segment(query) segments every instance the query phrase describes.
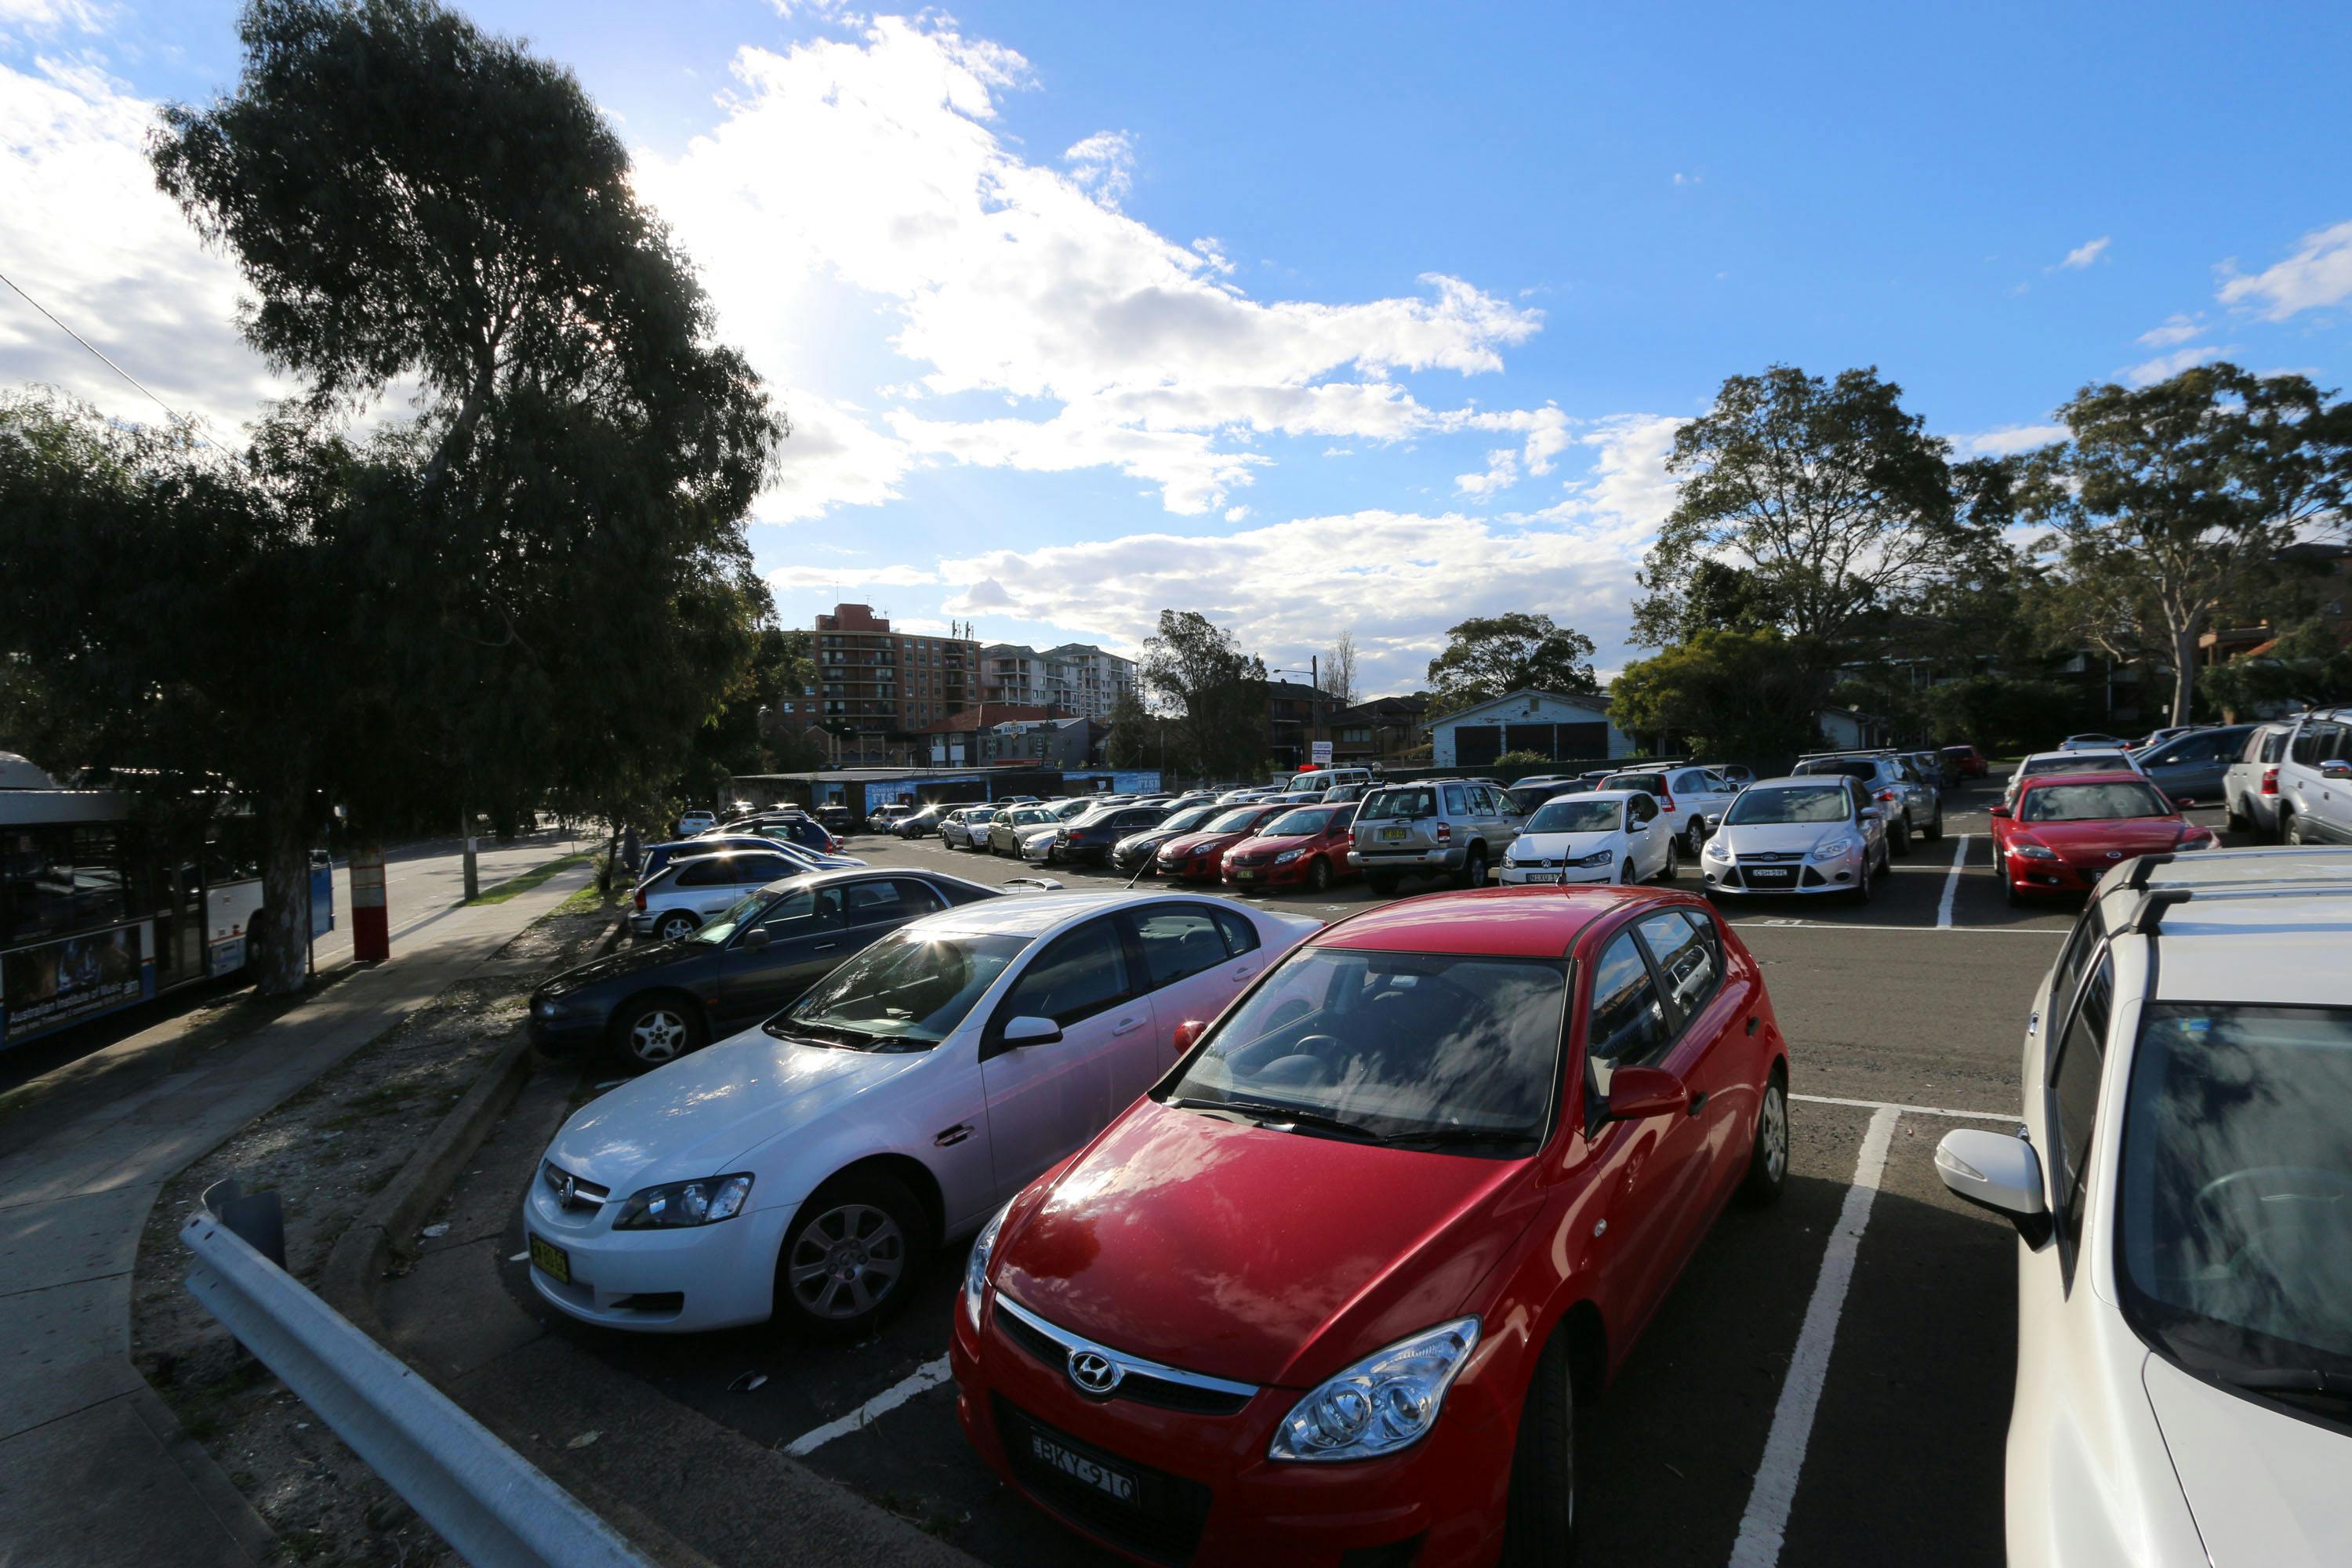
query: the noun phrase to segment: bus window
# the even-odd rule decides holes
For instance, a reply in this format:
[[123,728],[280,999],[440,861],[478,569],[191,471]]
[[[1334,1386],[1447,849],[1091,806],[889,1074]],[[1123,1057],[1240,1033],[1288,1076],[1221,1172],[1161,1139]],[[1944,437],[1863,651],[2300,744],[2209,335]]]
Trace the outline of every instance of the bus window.
[[11,826],[5,830],[5,853],[0,856],[0,941],[14,946],[73,928],[72,829],[56,826]]
[[69,923],[76,929],[122,922],[130,918],[120,837],[116,824],[79,825],[72,829],[72,908]]

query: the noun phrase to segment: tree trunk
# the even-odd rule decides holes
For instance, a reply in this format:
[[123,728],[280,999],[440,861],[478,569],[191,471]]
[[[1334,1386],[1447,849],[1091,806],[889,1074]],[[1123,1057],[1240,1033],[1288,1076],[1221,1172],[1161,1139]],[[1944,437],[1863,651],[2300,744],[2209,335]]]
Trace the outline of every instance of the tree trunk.
[[261,840],[264,897],[248,933],[249,963],[258,994],[278,995],[299,994],[308,984],[310,919],[310,837],[307,790],[289,788],[266,793],[257,802]]
[[2175,682],[2169,723],[2173,725],[2189,724],[2193,695],[2198,629],[2193,624],[2178,625],[2172,628],[2173,654]]

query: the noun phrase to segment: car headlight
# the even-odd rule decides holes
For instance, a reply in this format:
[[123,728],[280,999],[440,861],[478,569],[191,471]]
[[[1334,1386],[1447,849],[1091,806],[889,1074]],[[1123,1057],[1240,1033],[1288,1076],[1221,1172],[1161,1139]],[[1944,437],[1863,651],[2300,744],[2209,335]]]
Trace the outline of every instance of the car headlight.
[[1611,850],[1601,850],[1577,858],[1570,863],[1576,867],[1586,868],[1605,866],[1611,864],[1614,858],[1615,852]]
[[1504,853],[1500,864],[1502,868],[1508,868],[1517,867],[1519,863],[1516,856],[1516,846]]
[[985,1290],[986,1274],[997,1236],[1013,1201],[1009,1200],[983,1226],[975,1240],[967,1260],[963,1290],[963,1306],[968,1320],[976,1330],[979,1326],[982,1301]]
[[1380,1457],[1407,1447],[1426,1435],[1439,1415],[1446,1392],[1477,1343],[1481,1321],[1475,1315],[1442,1324],[1397,1342],[1341,1371],[1301,1399],[1279,1426],[1267,1451],[1269,1459],[1293,1461],[1343,1461]]
[[2028,859],[2055,861],[2058,858],[2056,853],[2046,847],[2037,844],[2013,844],[2009,852],[2013,856]]
[[1299,858],[1301,851],[1295,849],[1281,852],[1275,857],[1273,863],[1277,865],[1292,863]]
[[640,1191],[626,1201],[614,1225],[614,1229],[646,1229],[691,1227],[730,1219],[743,1210],[754,1179],[748,1173],[658,1185]]
[[1728,862],[1731,858],[1731,855],[1722,837],[1718,835],[1707,839],[1702,850],[1702,858]]
[[1832,860],[1850,855],[1855,847],[1855,841],[1849,836],[1839,836],[1822,842],[1810,852],[1810,858],[1815,860]]

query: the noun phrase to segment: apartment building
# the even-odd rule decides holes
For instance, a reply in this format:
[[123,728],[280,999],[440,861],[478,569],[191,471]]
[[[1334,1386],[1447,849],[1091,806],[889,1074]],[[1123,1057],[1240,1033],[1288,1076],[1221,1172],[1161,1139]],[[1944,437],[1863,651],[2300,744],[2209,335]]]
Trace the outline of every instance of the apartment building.
[[992,644],[981,650],[983,700],[1043,707],[1062,713],[1107,720],[1121,696],[1137,690],[1136,662],[1091,645],[1071,643],[1042,651],[1025,645]]
[[971,704],[977,694],[980,651],[976,640],[898,632],[867,605],[845,604],[815,617],[812,651],[817,676],[818,719],[829,728],[845,727],[854,737],[876,739],[921,731]]

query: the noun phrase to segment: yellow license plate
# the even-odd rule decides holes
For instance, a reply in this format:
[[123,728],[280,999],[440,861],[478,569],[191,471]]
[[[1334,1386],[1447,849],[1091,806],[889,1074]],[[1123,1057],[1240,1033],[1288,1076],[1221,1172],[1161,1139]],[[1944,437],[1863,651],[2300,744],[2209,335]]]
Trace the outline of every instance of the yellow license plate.
[[1237,868],[1233,871],[1236,880],[1245,880],[1254,879],[1258,874],[1255,869]]
[[533,1235],[529,1241],[529,1250],[532,1265],[547,1273],[559,1283],[568,1285],[572,1282],[569,1268],[568,1256],[564,1250]]

